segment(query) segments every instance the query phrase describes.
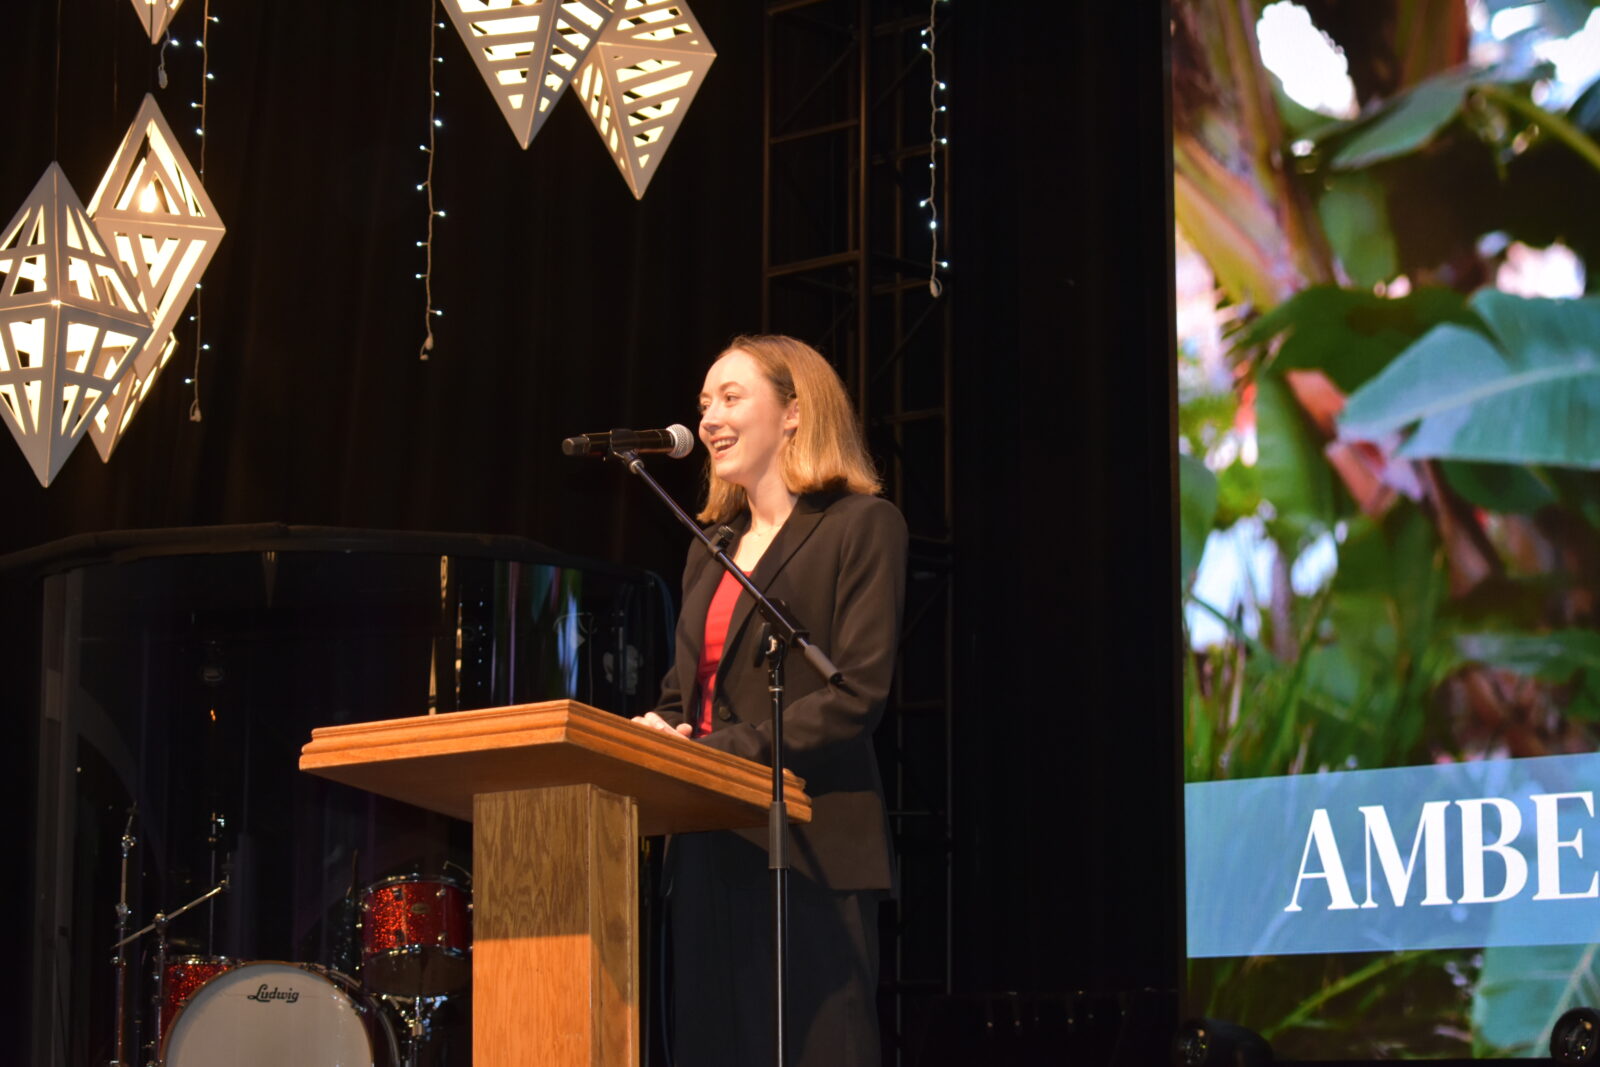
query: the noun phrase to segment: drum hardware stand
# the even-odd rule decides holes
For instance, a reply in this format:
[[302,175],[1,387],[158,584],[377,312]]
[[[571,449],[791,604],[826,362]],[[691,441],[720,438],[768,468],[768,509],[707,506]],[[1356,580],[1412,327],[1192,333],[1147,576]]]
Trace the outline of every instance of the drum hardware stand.
[[153,1038],[150,1046],[152,1053],[149,1061],[150,1067],[161,1067],[160,1049],[163,1021],[163,999],[165,980],[167,945],[167,928],[171,921],[199,905],[209,901],[229,889],[229,876],[225,873],[222,880],[205,893],[169,914],[157,913],[149,924],[137,931],[121,938],[113,947],[121,954],[124,947],[154,930],[157,936],[155,1005],[154,1010]]
[[[641,479],[753,599],[766,625],[764,642],[772,705],[772,794],[769,810],[769,868],[772,874],[774,955],[774,998],[775,1038],[774,1063],[779,1067],[787,1064],[787,952],[788,898],[787,813],[783,790],[782,714],[784,697],[784,657],[790,646],[797,647],[828,684],[839,684],[843,677],[825,653],[810,641],[808,633],[789,617],[786,605],[768,599],[726,553],[726,541],[710,536],[647,471],[636,450],[612,448],[609,455]],[[630,431],[612,430],[610,439],[623,442]]]
[[[220,812],[212,811],[210,819],[210,826],[207,840],[210,854],[210,879],[213,884],[218,884],[218,868],[217,857],[222,832],[227,824],[225,818]],[[206,950],[208,955],[215,955],[215,902],[214,897],[207,905],[207,935]],[[225,874],[222,883],[226,882]]]
[[350,863],[351,876],[346,892],[336,905],[337,930],[332,953],[334,970],[347,975],[356,975],[360,956],[357,944],[358,933],[361,927],[361,913],[358,878],[360,851],[358,847],[352,851]]
[[406,1044],[407,1049],[404,1067],[418,1067],[420,1051],[433,1037],[432,1014],[448,999],[448,995],[408,997],[382,994],[379,999],[389,1002],[408,1028]]
[[130,913],[128,901],[128,874],[129,856],[137,841],[132,831],[137,809],[136,804],[129,808],[128,820],[120,840],[121,857],[120,894],[116,909],[118,939],[112,964],[116,971],[115,995],[116,1003],[114,1057],[110,1062],[110,1067],[127,1067],[124,1058],[126,1034],[126,980],[127,960],[126,945],[130,939],[126,936]]

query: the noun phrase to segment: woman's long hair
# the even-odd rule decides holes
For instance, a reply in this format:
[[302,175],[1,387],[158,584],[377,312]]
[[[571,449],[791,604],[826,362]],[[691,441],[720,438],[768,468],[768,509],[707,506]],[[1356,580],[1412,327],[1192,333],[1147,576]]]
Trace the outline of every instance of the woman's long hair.
[[[787,489],[797,495],[824,491],[878,494],[882,484],[866,449],[861,428],[842,382],[828,361],[806,343],[783,335],[749,335],[735,338],[717,358],[736,350],[751,355],[773,387],[782,406],[798,399],[800,422],[793,436],[780,446],[780,469]],[[707,459],[707,503],[697,517],[703,522],[726,522],[748,506],[745,490],[718,477]]]

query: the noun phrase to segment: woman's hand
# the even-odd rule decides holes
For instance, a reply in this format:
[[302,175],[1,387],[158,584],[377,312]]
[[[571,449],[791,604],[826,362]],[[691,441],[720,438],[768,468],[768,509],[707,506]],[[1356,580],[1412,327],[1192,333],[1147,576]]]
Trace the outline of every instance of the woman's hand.
[[679,737],[686,739],[690,737],[693,731],[693,727],[687,723],[680,724],[675,727],[662,718],[655,711],[651,711],[642,716],[636,716],[632,718],[632,722],[649,727]]

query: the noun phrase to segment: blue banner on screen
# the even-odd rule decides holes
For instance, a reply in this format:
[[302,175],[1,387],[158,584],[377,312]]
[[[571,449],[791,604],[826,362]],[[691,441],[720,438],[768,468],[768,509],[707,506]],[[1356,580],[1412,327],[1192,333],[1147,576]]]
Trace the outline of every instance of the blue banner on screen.
[[1188,946],[1191,958],[1600,942],[1600,831],[1594,794],[1600,786],[1600,755],[1575,755],[1187,784],[1185,788]]

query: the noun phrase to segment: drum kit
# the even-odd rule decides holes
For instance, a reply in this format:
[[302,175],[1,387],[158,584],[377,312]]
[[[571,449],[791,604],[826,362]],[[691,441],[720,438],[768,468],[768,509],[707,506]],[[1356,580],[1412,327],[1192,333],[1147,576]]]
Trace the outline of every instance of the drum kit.
[[[216,955],[168,955],[167,927],[177,917],[228,890],[227,873],[203,895],[168,914],[158,914],[141,930],[128,934],[127,861],[133,843],[131,815],[123,837],[122,897],[117,908],[119,942],[115,945],[118,1007],[113,1067],[126,1067],[124,1002],[128,948],[150,934],[155,936],[152,1011],[154,1018],[149,1067],[209,1067],[224,1063],[238,1067],[352,1067],[415,1067],[433,1037],[433,1014],[450,998],[464,992],[470,981],[470,874],[408,872],[368,884],[359,894],[360,973],[358,978],[319,964],[262,960],[244,961]],[[223,820],[213,815],[213,846]]]

